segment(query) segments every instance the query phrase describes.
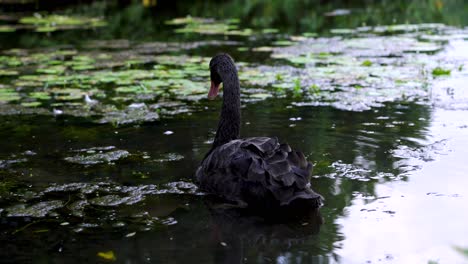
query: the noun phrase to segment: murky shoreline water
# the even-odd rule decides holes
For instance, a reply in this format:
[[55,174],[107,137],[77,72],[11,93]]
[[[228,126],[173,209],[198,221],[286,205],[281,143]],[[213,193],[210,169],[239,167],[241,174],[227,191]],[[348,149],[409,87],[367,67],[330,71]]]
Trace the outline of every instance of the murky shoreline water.
[[[468,98],[464,84],[468,78],[468,29],[438,24],[375,26],[333,30],[326,37],[314,34],[286,35],[275,29],[248,29],[235,20],[186,18],[171,20],[165,31],[191,36],[187,42],[104,41],[86,40],[81,45],[47,49],[6,49],[0,51],[0,252],[2,259],[14,262],[95,262],[103,259],[102,255],[111,250],[117,262],[141,263],[168,262],[220,263],[429,263],[463,263],[468,260],[454,247],[467,248],[466,204],[468,196],[465,177],[468,133]],[[326,198],[320,213],[301,223],[274,224],[211,207],[209,200],[197,191],[191,176],[214,138],[220,101],[209,102],[204,99],[208,89],[207,61],[215,50],[229,51],[237,59],[242,86],[242,136],[275,136],[304,152],[314,164],[313,188]]]

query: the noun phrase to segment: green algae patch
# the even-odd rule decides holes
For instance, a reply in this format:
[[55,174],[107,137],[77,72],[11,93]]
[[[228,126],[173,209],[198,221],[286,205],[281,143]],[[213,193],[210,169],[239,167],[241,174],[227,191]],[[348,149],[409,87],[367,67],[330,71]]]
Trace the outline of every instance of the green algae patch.
[[436,77],[438,76],[442,76],[449,75],[451,74],[451,70],[440,68],[442,67],[437,67],[432,70],[432,75]]

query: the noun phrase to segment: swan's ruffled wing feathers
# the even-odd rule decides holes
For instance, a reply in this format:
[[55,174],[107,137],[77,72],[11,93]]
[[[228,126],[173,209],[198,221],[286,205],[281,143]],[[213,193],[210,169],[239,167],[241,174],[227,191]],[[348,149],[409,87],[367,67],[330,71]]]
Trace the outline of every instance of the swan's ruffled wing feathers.
[[287,205],[297,199],[315,199],[319,207],[322,197],[310,189],[310,176],[312,164],[308,162],[302,153],[294,151],[286,144],[279,144],[277,138],[259,137],[238,140],[233,140],[213,150],[205,159],[197,171],[196,176],[203,191],[219,195],[229,200],[250,204],[254,203],[259,204],[269,199],[274,199],[281,205]]
[[275,151],[278,147],[279,146],[277,138],[261,137],[252,137],[254,138],[249,138],[242,140],[241,139],[242,143],[240,145],[241,148],[249,150],[254,154],[256,154],[263,158],[266,158]]

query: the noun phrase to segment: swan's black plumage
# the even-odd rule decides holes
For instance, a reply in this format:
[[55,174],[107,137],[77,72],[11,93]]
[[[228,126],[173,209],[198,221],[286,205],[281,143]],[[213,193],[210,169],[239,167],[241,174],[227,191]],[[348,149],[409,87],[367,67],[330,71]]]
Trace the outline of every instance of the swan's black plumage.
[[288,144],[280,144],[276,138],[262,137],[239,139],[240,129],[240,101],[239,82],[235,65],[231,57],[225,53],[214,56],[210,63],[212,86],[210,96],[216,95],[219,84],[223,81],[223,105],[216,135],[212,147],[197,170],[196,177],[202,191],[219,196],[242,207],[255,208],[268,211],[278,208],[293,207],[302,207],[316,208],[321,205],[322,197],[310,188],[310,173],[313,165],[306,160],[302,153],[292,150]]

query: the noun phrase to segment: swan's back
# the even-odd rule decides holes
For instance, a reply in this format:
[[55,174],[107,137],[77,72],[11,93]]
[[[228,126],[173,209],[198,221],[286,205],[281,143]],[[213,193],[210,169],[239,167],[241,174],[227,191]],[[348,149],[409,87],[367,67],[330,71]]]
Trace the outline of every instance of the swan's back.
[[259,137],[233,140],[212,150],[205,158],[196,172],[196,176],[202,191],[220,196],[227,200],[252,208],[261,208],[266,210],[295,205],[305,206],[316,208],[321,205],[322,197],[310,189],[310,175],[312,164],[306,160],[302,153],[294,151],[286,144],[279,144],[277,138]]

